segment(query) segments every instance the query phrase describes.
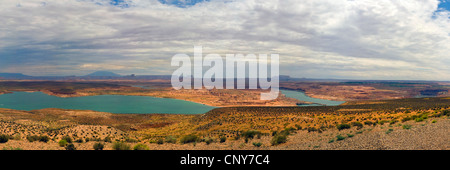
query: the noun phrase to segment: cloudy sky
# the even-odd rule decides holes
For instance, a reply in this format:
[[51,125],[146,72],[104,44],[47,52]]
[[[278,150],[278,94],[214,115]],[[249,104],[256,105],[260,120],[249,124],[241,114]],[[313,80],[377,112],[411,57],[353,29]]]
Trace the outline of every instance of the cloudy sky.
[[122,74],[171,74],[175,68],[170,66],[171,57],[179,52],[192,55],[194,46],[203,45],[203,54],[214,53],[224,55],[228,53],[280,54],[280,73],[294,77],[321,78],[376,79],[450,80],[450,0],[210,0],[206,1],[202,0],[0,0],[0,72],[21,73],[29,75],[82,75],[99,70],[107,70]]

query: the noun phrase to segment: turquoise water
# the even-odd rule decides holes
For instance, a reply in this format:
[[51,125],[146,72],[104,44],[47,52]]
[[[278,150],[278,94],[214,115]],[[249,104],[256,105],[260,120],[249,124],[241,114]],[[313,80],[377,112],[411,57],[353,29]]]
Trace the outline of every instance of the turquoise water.
[[13,92],[15,93],[4,94],[0,95],[0,108],[5,108],[21,110],[31,110],[49,108],[74,109],[79,110],[91,110],[114,113],[136,113],[138,114],[153,113],[182,114],[199,114],[204,113],[215,108],[213,107],[197,103],[181,100],[165,98],[159,98],[144,96],[107,95],[92,96],[74,97],[64,98],[53,96],[40,92]]
[[345,101],[336,101],[326,100],[322,99],[312,98],[308,96],[304,93],[299,91],[287,90],[279,90],[288,97],[297,99],[301,101],[311,102],[315,104],[303,104],[298,106],[336,106],[345,103]]

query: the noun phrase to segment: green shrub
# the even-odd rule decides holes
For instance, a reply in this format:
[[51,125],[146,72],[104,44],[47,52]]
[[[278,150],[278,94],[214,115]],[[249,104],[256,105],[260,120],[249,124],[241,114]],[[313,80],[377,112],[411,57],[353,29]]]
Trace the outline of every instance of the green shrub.
[[133,148],[133,150],[149,150],[149,147],[147,145],[140,143],[138,144],[136,144]]
[[156,143],[160,145],[164,143],[164,140],[162,139],[158,139]]
[[417,122],[421,122],[425,119],[421,118],[416,118],[415,121]]
[[342,123],[344,124],[341,124],[337,125],[337,129],[340,130],[346,129],[350,129],[351,126],[348,124]]
[[51,139],[47,136],[46,136],[42,135],[44,136],[39,136],[39,141],[42,142],[46,143]]
[[388,134],[391,133],[393,130],[394,129],[387,129],[389,130],[384,133]]
[[350,138],[355,136],[352,134],[347,134],[347,136]]
[[84,142],[83,139],[82,140],[81,138],[74,141],[77,143],[83,143]]
[[113,149],[116,150],[129,150],[131,149],[130,145],[127,144],[122,142],[117,142],[113,144]]
[[247,139],[252,139],[256,136],[261,134],[262,133],[256,130],[249,130],[245,132],[241,135]]
[[255,147],[259,147],[263,145],[262,144],[261,142],[256,142],[258,143],[254,142],[253,144]]
[[314,127],[308,127],[307,130],[309,132],[314,132],[318,130]]
[[63,139],[59,141],[58,144],[60,147],[64,147],[69,143],[65,140]]
[[377,122],[379,123],[377,124],[384,125],[384,123],[390,122],[387,120],[381,120]]
[[106,136],[103,141],[105,142],[112,143],[112,140],[110,136]]
[[204,140],[207,145],[208,145],[214,142],[215,141],[211,138],[207,138],[205,139]]
[[432,120],[432,123],[436,123],[437,121],[436,120]]
[[167,143],[171,143],[175,144],[177,140],[174,136],[168,136],[165,138],[165,142]]
[[273,146],[287,142],[287,135],[279,134],[277,135],[276,135],[272,138],[271,143]]
[[27,136],[26,139],[30,142],[39,141],[39,136],[35,135],[31,135],[33,136]]
[[68,143],[72,143],[73,141],[71,137],[69,136],[64,136],[64,138],[63,136],[61,140],[64,140]]
[[365,121],[364,124],[367,125],[376,125],[371,121]]
[[332,139],[328,141],[328,143],[332,143],[336,140]]
[[222,143],[226,142],[226,139],[228,139],[224,136],[220,138],[220,143]]
[[394,119],[389,122],[390,124],[391,125],[392,125],[398,122],[398,120]]
[[450,110],[447,109],[447,110],[442,111],[442,115],[450,115]]
[[413,119],[410,117],[405,117],[404,119],[403,117],[401,121],[404,122],[411,120]]
[[351,125],[357,127],[358,130],[362,128],[363,128],[363,124],[359,122],[352,122]]
[[337,135],[336,137],[336,141],[344,140],[346,138],[340,135]]
[[70,143],[64,148],[67,150],[76,150],[76,148],[75,148],[74,144]]
[[104,145],[101,143],[98,142],[94,144],[93,147],[94,150],[103,150],[104,149]]
[[188,143],[197,142],[199,139],[199,137],[195,135],[191,134],[189,135],[184,136],[180,139],[180,143],[184,144]]
[[2,134],[1,136],[0,134],[0,143],[4,143],[8,142],[8,141],[10,137],[7,135]]
[[409,129],[413,126],[411,125],[403,125],[402,128],[405,129]]

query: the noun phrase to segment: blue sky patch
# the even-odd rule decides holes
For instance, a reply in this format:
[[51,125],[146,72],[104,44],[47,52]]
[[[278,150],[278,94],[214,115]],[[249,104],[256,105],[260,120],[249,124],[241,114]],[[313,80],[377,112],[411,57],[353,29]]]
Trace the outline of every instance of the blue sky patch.
[[174,5],[181,8],[184,8],[195,5],[195,4],[203,2],[208,2],[211,0],[158,0],[159,2],[163,4]]
[[441,10],[445,10],[450,11],[450,0],[440,0],[440,4],[438,6],[438,11]]

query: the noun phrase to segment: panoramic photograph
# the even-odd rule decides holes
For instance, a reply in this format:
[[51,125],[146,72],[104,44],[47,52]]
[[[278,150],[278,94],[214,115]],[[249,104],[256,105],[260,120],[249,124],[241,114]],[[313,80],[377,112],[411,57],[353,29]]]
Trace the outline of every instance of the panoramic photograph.
[[[450,1],[445,0],[239,0],[0,0],[0,150],[214,150],[270,151],[277,150],[450,150]],[[189,155],[174,161],[184,164],[201,164]],[[269,163],[268,155],[259,155],[254,158],[257,163]],[[205,158],[204,164],[216,162]]]

